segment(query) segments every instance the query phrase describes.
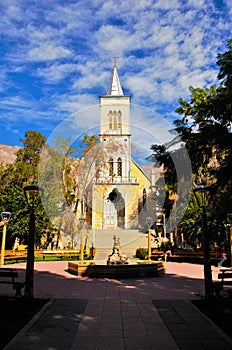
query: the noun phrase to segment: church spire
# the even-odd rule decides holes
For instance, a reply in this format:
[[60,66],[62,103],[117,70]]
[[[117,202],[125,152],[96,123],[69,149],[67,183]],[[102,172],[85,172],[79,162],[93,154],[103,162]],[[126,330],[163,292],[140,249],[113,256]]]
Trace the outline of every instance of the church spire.
[[117,71],[116,62],[116,60],[115,60],[113,69],[109,85],[107,92],[107,95],[119,96],[123,96],[124,95],[119,78]]

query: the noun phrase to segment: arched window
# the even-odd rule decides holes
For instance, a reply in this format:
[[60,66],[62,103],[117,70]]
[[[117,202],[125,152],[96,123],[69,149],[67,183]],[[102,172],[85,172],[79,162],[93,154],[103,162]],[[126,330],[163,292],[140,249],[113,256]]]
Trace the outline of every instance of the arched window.
[[113,160],[114,159],[110,158],[109,163],[109,176],[113,176],[114,172],[113,167]]
[[110,111],[109,114],[109,129],[112,129],[113,122],[112,121],[112,111]]
[[122,160],[123,159],[119,158],[117,160],[117,176],[122,176]]
[[109,111],[108,115],[109,119],[108,118],[109,124],[109,130],[116,132],[116,133],[119,132],[122,126],[122,114],[120,110],[118,112],[116,111]]
[[116,130],[117,128],[117,113],[118,112],[114,111],[113,116],[113,129]]
[[122,114],[120,110],[118,112],[118,129],[121,129],[122,119],[121,121],[121,116]]

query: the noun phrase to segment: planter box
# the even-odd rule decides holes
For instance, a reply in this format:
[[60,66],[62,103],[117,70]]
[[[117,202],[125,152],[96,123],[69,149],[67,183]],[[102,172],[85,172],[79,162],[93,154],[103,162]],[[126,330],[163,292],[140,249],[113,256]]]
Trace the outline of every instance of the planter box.
[[85,263],[87,264],[75,262],[69,262],[68,265],[68,271],[73,274],[76,275],[80,275],[84,274],[89,266],[93,266],[95,264],[91,262],[92,263]]

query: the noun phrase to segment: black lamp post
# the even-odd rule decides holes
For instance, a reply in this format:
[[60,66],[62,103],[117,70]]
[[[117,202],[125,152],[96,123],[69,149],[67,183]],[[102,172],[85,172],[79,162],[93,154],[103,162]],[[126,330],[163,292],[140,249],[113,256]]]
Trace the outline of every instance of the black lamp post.
[[80,223],[80,260],[83,261],[84,255],[83,237],[83,231],[85,220],[85,218],[83,214],[79,219]]
[[227,216],[227,221],[229,228],[229,244],[230,248],[229,246],[230,250],[230,266],[232,266],[232,213],[228,213]]
[[5,246],[6,238],[6,225],[9,221],[11,217],[11,212],[1,212],[1,217],[3,224],[4,222],[2,236],[1,254],[0,264],[3,265],[4,265]]
[[146,223],[148,227],[148,261],[150,264],[151,260],[151,227],[154,221],[152,217],[147,217],[146,219]]
[[25,297],[32,298],[33,298],[34,275],[34,251],[35,229],[35,208],[38,206],[39,202],[39,198],[38,194],[44,190],[40,187],[36,185],[29,185],[24,187],[24,193],[27,204],[28,207],[30,211],[29,232],[28,242],[27,255],[26,269],[25,292]]
[[[209,241],[210,243],[208,227],[207,226],[206,207],[211,198],[211,186],[201,185],[196,187],[193,190],[195,197],[199,207],[202,209],[202,244],[203,248],[204,264],[204,274],[205,294],[205,298],[209,298],[212,297],[212,273],[211,269],[210,252],[210,248]],[[197,193],[201,195],[199,197]]]

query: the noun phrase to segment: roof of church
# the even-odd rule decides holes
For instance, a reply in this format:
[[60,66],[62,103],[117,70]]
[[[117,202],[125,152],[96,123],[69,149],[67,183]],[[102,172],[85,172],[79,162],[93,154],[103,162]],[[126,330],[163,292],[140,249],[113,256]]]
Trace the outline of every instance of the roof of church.
[[124,95],[119,78],[116,65],[114,65],[110,81],[109,86],[107,91],[107,95],[120,96]]
[[143,167],[141,166],[136,162],[132,159],[131,160],[135,165],[143,174],[151,183],[151,179],[150,176],[146,173],[148,172],[144,171]]

